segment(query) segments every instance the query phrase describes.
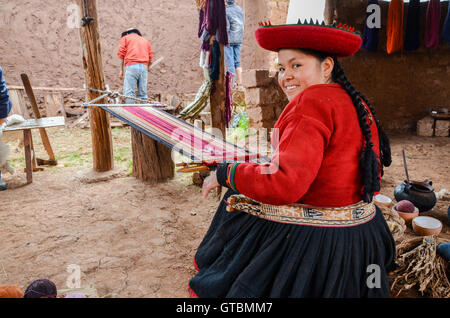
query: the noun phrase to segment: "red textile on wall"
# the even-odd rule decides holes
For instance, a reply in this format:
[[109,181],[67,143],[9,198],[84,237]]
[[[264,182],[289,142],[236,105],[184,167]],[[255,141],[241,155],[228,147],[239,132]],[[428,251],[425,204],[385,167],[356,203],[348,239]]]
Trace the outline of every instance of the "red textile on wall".
[[[240,193],[260,202],[275,205],[291,204],[297,202],[319,206],[335,207],[349,205],[362,200],[362,176],[359,165],[360,155],[364,142],[356,111],[348,94],[339,84],[321,84],[311,86],[291,100],[282,113],[274,127],[279,129],[279,146],[273,145],[276,149],[272,156],[272,162],[267,165],[261,165],[249,163],[240,163],[236,169],[234,181],[237,189]],[[372,137],[375,152],[379,157],[379,145],[378,132],[374,120],[371,125]],[[267,169],[272,169],[274,173],[267,174]]]

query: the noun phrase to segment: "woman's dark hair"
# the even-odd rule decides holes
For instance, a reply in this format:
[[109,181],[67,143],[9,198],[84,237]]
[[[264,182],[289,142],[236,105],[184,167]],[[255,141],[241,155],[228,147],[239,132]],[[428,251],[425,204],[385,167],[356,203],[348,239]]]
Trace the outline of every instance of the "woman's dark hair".
[[143,36],[142,35],[138,29],[130,29],[132,30],[128,30],[122,33],[121,37],[123,37],[129,34],[134,33],[138,34],[139,36]]
[[[365,142],[360,159],[360,168],[362,172],[363,190],[363,200],[371,203],[374,193],[380,190],[381,184],[379,173],[380,169],[383,176],[383,166],[387,167],[390,166],[392,160],[389,139],[382,128],[380,123],[376,116],[375,111],[364,95],[357,91],[347,78],[343,69],[337,58],[327,53],[311,50],[300,49],[303,53],[317,57],[321,63],[326,57],[331,57],[334,62],[334,68],[332,72],[332,81],[339,84],[344,88],[351,98],[357,113],[359,122]],[[367,112],[364,103],[369,109],[377,126],[379,138],[380,156],[379,160],[373,149],[372,137],[370,127],[367,123]]]

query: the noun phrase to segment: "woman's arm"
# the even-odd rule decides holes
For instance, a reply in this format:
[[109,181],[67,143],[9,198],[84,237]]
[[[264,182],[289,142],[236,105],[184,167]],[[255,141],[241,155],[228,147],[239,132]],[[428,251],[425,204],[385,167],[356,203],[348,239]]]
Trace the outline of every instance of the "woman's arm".
[[229,167],[222,164],[217,171],[218,181],[221,185],[230,187],[254,200],[267,204],[280,205],[298,202],[305,194],[314,181],[321,166],[325,152],[331,138],[334,127],[333,104],[328,98],[325,103],[323,99],[311,98],[303,96],[296,111],[284,119],[279,123],[281,136],[275,151],[272,156],[270,164],[263,165],[251,163],[242,163]]

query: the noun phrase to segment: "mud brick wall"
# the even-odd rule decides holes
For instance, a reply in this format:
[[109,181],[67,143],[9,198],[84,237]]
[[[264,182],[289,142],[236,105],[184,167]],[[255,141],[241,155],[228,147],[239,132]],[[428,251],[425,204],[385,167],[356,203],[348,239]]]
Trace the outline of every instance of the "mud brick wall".
[[254,69],[243,72],[242,83],[245,88],[245,100],[247,109],[247,113],[250,122],[249,124],[250,128],[267,128],[269,132],[273,126],[286,105],[288,104],[288,100],[278,84],[275,73],[262,69]]

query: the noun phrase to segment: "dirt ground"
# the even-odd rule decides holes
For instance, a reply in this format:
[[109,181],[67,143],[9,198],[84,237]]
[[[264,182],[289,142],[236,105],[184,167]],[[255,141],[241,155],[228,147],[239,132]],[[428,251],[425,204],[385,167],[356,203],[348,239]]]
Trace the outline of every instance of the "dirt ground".
[[[26,186],[22,151],[13,144],[12,162],[19,169],[16,175],[3,175],[10,188],[0,193],[0,230],[2,234],[0,253],[0,284],[16,284],[25,289],[32,280],[39,278],[47,278],[55,282],[59,289],[66,289],[69,276],[67,266],[73,264],[80,266],[82,287],[94,286],[100,297],[166,297],[171,298],[188,297],[187,284],[195,272],[191,262],[196,249],[207,229],[218,203],[216,198],[201,199],[200,189],[192,184],[190,176],[178,174],[174,179],[161,184],[149,185],[137,180],[129,175],[130,159],[129,127],[113,129],[115,161],[115,170],[101,181],[91,183],[88,178],[91,174],[90,138],[88,129],[53,128],[48,130],[58,161],[58,167],[46,167],[44,171],[34,173],[33,183]],[[410,178],[414,180],[432,179],[435,190],[450,189],[450,138],[429,138],[404,135],[391,136],[393,163],[386,171],[382,184],[382,193],[392,198],[394,187],[405,179],[401,151],[405,148]],[[448,199],[439,201],[433,210],[422,214],[437,217],[445,224],[440,237],[450,240],[450,233],[447,212],[450,203]],[[37,156],[46,157],[38,134],[33,133]],[[404,237],[413,237],[412,231],[409,227]],[[420,297],[412,293],[407,297]]]

